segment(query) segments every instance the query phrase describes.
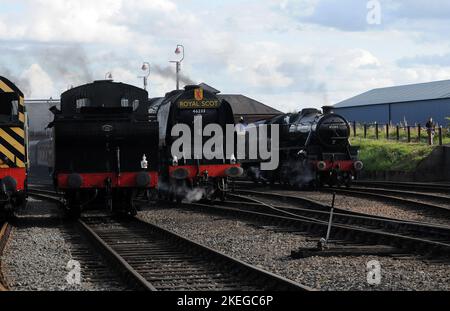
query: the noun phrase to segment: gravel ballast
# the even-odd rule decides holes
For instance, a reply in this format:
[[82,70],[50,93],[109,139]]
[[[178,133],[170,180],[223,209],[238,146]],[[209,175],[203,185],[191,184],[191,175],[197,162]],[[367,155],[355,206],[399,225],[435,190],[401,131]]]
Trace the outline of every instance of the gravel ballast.
[[[303,247],[314,247],[317,239],[291,233],[273,231],[248,222],[222,216],[204,214],[180,209],[166,209],[162,208],[143,211],[138,214],[140,218],[187,237],[195,241],[223,252],[229,255],[308,286],[321,290],[450,290],[450,270],[448,264],[426,262],[415,259],[396,259],[388,257],[365,256],[357,257],[313,257],[305,259],[294,260],[290,258],[291,251]],[[381,283],[377,285],[369,285],[367,279],[367,263],[373,260],[378,260],[381,266]]]
[[[337,194],[336,197],[335,206],[347,210],[376,216],[387,217],[402,220],[423,222],[450,226],[450,220],[447,215],[433,210],[428,210],[411,206],[406,206],[398,204],[384,202],[373,199],[364,199],[345,195]],[[273,191],[273,193],[282,194],[293,196],[297,196],[311,199],[324,204],[331,205],[332,199],[332,194],[320,192],[294,191]]]
[[[126,289],[115,276],[109,279],[96,278],[97,271],[104,273],[109,271],[95,252],[88,248],[71,224],[63,223],[58,210],[54,204],[29,199],[28,207],[20,212],[3,256],[3,272],[10,289],[22,291],[81,291],[94,290],[98,291],[113,290],[121,290]],[[81,283],[77,285],[67,280],[70,270],[74,276],[77,269],[66,267],[71,260],[76,260],[80,263]],[[91,254],[86,257],[86,253]]]

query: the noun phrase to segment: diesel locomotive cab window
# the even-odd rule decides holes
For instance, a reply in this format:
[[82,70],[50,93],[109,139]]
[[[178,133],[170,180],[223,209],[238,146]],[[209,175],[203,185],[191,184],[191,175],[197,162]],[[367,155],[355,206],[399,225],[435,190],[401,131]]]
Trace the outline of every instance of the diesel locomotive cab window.
[[16,96],[17,95],[10,93],[12,94],[3,94],[0,98],[0,122],[14,122],[18,120],[18,112],[19,102]]

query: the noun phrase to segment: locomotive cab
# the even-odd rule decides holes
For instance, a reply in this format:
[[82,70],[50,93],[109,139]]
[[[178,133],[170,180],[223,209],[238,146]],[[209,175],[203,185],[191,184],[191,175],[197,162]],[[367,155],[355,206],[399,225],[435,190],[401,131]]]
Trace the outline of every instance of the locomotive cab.
[[0,76],[0,216],[4,215],[8,216],[12,215],[15,209],[25,204],[26,200],[27,176],[28,163],[27,156],[27,124],[23,93],[12,82],[5,78]]
[[15,93],[4,93],[0,98],[0,124],[4,125],[7,124],[13,124],[20,125],[19,120],[19,95]]

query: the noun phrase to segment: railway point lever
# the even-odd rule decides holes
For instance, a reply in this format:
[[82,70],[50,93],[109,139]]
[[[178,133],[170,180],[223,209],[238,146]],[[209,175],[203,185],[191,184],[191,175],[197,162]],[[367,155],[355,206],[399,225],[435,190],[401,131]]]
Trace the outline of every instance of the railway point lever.
[[333,218],[334,209],[335,205],[336,192],[333,192],[333,196],[331,208],[330,212],[330,216],[327,231],[326,238],[321,238],[318,244],[318,248],[322,250],[328,248],[328,244],[330,236]]

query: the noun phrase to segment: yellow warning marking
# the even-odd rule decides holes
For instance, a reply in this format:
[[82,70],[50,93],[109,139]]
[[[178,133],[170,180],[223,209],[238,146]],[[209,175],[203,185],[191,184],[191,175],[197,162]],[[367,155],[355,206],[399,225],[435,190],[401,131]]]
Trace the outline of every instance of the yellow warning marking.
[[21,97],[19,99],[19,104],[23,106],[24,106],[24,99],[25,98]]
[[8,150],[1,144],[0,145],[0,152],[4,154],[12,163],[16,163],[17,167],[22,168],[26,167],[25,166],[24,162],[17,158]]
[[0,79],[0,89],[1,89],[5,92],[9,93],[13,93],[14,91],[7,85],[2,81]]
[[23,155],[25,155],[25,149],[23,145],[18,142],[12,137],[2,129],[0,127],[0,137],[2,137],[4,139],[12,146]]
[[13,131],[21,137],[23,138],[25,137],[25,133],[23,129],[22,128],[14,127],[10,129]]
[[20,112],[19,113],[19,119],[23,124],[25,120],[24,114]]

